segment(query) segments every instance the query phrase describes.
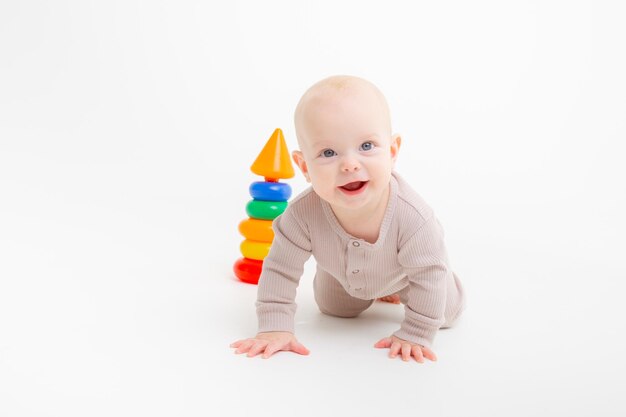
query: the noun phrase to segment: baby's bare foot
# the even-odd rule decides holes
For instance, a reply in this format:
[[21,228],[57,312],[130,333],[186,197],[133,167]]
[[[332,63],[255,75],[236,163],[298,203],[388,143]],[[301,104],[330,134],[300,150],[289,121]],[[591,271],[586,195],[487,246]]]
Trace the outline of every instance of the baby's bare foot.
[[387,302],[394,304],[400,304],[400,298],[399,294],[394,294],[386,296],[377,299],[380,301]]

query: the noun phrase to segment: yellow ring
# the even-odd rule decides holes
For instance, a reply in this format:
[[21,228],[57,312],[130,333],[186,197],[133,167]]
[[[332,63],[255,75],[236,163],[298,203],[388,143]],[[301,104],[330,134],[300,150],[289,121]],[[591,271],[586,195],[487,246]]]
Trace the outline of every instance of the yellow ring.
[[272,242],[274,237],[274,233],[272,229],[272,220],[264,220],[248,218],[249,219],[244,220],[239,223],[239,232],[247,239],[260,242]]
[[240,246],[240,250],[243,256],[250,259],[263,260],[268,254],[272,243],[264,242],[259,242],[245,239]]

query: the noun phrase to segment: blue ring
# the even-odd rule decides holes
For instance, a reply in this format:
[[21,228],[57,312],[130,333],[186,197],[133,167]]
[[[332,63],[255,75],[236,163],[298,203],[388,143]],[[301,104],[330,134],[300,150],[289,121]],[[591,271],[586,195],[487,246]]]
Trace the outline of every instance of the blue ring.
[[249,188],[250,195],[256,200],[271,201],[287,201],[290,197],[292,193],[292,190],[288,183],[272,182],[253,182]]

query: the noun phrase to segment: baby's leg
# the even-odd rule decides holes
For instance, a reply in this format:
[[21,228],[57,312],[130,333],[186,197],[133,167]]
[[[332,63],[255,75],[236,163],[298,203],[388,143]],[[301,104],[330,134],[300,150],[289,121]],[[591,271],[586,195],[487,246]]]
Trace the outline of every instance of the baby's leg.
[[[463,289],[456,275],[453,273],[452,278],[448,281],[447,288],[447,297],[446,308],[444,314],[445,321],[441,328],[443,329],[453,327],[458,323],[460,316],[464,309],[464,302]],[[409,293],[409,287],[407,286],[396,294],[393,295],[398,295],[401,303],[407,305]]]
[[464,290],[457,276],[453,272],[452,277],[448,282],[447,295],[447,304],[445,313],[446,321],[442,327],[443,328],[449,328],[458,324],[460,317],[464,310],[465,306]]
[[318,267],[314,282],[314,291],[315,299],[321,312],[329,315],[348,318],[355,317],[372,305],[373,300],[364,300],[351,296],[334,277],[325,271]]

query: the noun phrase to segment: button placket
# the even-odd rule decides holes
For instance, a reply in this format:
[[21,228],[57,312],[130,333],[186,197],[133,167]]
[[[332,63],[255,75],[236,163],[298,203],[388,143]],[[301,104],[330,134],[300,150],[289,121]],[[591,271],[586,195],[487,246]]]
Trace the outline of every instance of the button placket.
[[348,252],[349,256],[347,264],[346,273],[351,290],[352,289],[357,292],[361,292],[363,290],[364,284],[362,277],[361,270],[362,247],[361,242],[354,240],[350,242],[352,246]]

